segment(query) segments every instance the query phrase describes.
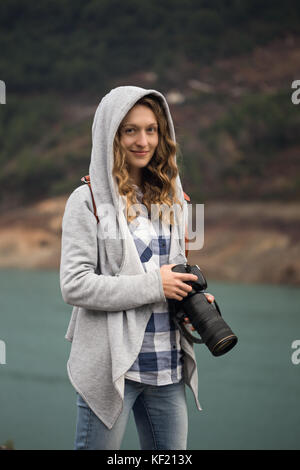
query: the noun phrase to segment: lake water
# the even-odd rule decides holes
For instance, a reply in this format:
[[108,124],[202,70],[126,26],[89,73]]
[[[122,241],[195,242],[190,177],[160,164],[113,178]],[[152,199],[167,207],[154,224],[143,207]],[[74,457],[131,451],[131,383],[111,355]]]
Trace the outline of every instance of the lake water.
[[[209,292],[215,295],[225,319],[240,340],[233,350],[221,357],[213,357],[204,345],[195,345],[197,357],[199,378],[199,398],[203,411],[197,411],[191,391],[187,389],[189,417],[189,430],[188,449],[300,449],[300,365],[293,364],[291,358],[294,351],[291,346],[294,340],[300,340],[300,318],[299,313],[300,289],[288,286],[250,285],[214,282],[209,282]],[[64,339],[72,308],[64,303],[60,292],[58,271],[42,271],[0,270],[0,340],[5,343],[6,364],[0,364],[0,444],[12,439],[16,449],[73,449],[76,415],[75,392],[67,376],[66,365],[71,344]],[[132,416],[121,449],[139,449],[139,441]]]

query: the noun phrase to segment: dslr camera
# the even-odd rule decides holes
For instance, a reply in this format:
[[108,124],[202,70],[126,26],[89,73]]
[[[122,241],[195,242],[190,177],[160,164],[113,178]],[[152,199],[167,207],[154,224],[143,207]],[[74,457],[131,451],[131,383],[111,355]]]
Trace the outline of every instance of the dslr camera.
[[[231,350],[236,344],[238,339],[224,320],[219,307],[216,301],[210,303],[203,292],[207,289],[207,283],[203,274],[197,265],[179,264],[172,268],[173,271],[181,273],[191,273],[197,276],[198,280],[185,282],[193,288],[181,301],[173,299],[168,299],[171,315],[173,320],[178,327],[187,338],[195,343],[204,343],[214,356],[220,356]],[[184,325],[184,317],[188,317],[190,322],[201,338],[200,339],[194,336],[188,331]]]

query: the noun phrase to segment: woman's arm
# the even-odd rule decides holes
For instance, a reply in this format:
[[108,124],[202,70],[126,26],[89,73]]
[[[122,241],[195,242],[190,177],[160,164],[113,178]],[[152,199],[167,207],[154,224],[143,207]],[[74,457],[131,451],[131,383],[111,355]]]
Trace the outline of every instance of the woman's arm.
[[146,304],[161,302],[166,300],[164,293],[159,269],[144,274],[112,276],[95,274],[97,263],[97,222],[93,212],[89,208],[86,200],[82,199],[81,189],[74,191],[69,198],[66,205],[62,223],[61,259],[60,268],[60,285],[63,299],[68,304],[93,310],[118,311],[139,307]]

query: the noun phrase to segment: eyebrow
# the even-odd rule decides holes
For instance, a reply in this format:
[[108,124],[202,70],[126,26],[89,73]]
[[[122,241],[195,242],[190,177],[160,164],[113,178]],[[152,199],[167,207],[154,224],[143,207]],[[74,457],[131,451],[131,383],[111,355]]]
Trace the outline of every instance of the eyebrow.
[[[139,128],[139,126],[135,124],[131,123],[126,123],[125,125],[124,123],[122,127],[129,126],[135,127]],[[154,123],[149,124],[145,127],[155,126],[159,124],[156,122]]]

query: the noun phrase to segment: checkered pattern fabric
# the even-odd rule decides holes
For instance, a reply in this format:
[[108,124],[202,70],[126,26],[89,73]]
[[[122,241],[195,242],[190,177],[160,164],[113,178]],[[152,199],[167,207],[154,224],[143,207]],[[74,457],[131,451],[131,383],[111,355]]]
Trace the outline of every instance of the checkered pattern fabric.
[[[125,375],[126,378],[143,383],[154,385],[165,385],[179,382],[182,377],[183,354],[180,344],[180,334],[178,329],[175,325],[170,316],[167,302],[163,302],[154,304],[152,314],[146,328],[144,338],[140,352],[137,358],[130,369]],[[171,226],[162,223],[159,219],[152,221],[148,218],[148,214],[144,212],[128,225],[133,237],[141,261],[146,272],[157,268],[165,264],[169,264],[170,234],[170,230]],[[143,194],[139,191],[137,194],[141,198]]]

